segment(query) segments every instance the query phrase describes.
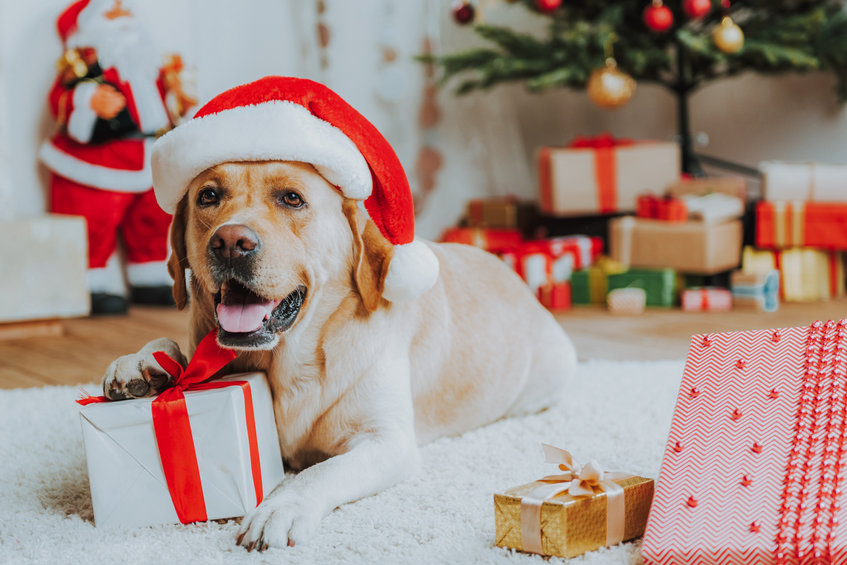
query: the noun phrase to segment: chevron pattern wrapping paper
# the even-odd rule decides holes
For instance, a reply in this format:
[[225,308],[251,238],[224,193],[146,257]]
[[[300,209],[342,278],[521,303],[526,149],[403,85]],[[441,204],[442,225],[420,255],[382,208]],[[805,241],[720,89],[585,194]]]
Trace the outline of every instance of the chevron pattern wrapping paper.
[[847,473],[845,425],[847,421],[847,328],[847,321],[814,322],[811,326],[785,329],[732,332],[693,336],[642,549],[644,560],[650,564],[744,564],[847,563]]

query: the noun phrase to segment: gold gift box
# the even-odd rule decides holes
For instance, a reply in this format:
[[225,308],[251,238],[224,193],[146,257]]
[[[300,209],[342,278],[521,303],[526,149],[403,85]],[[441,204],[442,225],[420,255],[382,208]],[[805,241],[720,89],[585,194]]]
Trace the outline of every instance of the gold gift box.
[[[606,546],[606,494],[601,492],[591,497],[574,497],[565,492],[544,502],[541,511],[541,541],[544,555],[570,558]],[[521,498],[545,482],[538,481],[507,490],[502,494],[494,494],[496,530],[496,546],[523,550],[521,531]],[[624,488],[625,514],[624,542],[643,536],[653,496],[654,480],[637,476],[613,481]]]

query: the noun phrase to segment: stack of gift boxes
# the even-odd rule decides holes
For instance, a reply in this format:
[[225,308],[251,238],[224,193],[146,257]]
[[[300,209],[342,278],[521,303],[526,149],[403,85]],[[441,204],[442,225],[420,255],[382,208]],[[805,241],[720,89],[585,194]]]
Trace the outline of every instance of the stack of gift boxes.
[[[847,193],[841,190],[847,167],[777,163],[763,163],[764,201],[749,203],[745,179],[737,177],[684,178],[679,169],[679,149],[675,143],[622,141],[606,135],[591,139],[578,139],[567,147],[544,147],[539,152],[539,204],[508,198],[471,201],[460,226],[446,231],[442,240],[476,245],[497,254],[524,279],[543,304],[554,311],[567,310],[571,305],[604,304],[614,313],[636,314],[648,307],[669,308],[678,305],[685,311],[725,311],[735,307],[774,312],[781,301],[800,302],[824,300],[844,294],[844,270],[841,250],[847,250]],[[755,237],[745,246],[745,235],[755,228]]]
[[847,250],[847,167],[771,162],[761,164],[764,199],[756,204],[756,248],[744,249],[744,272],[760,274],[775,270],[779,271],[781,296],[785,301],[808,302],[828,299],[844,295],[844,279],[842,251]]

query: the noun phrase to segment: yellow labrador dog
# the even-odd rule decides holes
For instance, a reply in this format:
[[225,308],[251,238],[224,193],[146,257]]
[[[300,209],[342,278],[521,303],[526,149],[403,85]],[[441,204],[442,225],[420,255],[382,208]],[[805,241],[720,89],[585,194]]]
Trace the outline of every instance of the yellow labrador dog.
[[[190,354],[201,338],[216,327],[218,343],[239,353],[224,371],[265,370],[270,382],[283,459],[300,473],[282,483],[242,521],[236,542],[250,549],[292,545],[308,538],[324,515],[337,506],[385,489],[415,471],[419,443],[464,432],[504,417],[537,412],[558,398],[575,365],[575,351],[562,329],[511,270],[493,256],[472,247],[414,241],[411,193],[397,155],[373,125],[324,85],[295,77],[269,77],[223,92],[200,109],[193,119],[160,138],[153,149],[152,166],[157,199],[173,215],[169,269],[174,281],[174,296],[181,309],[191,296]],[[152,395],[168,386],[168,379],[151,354],[161,349],[184,364],[185,359],[175,342],[163,338],[111,363],[103,380],[104,394],[114,399]]]
[[[517,276],[494,256],[467,245],[429,244],[441,267],[436,285],[413,302],[391,303],[381,297],[381,285],[391,248],[353,200],[346,199],[310,165],[296,162],[231,162],[212,167],[195,178],[177,208],[171,233],[173,253],[169,264],[179,307],[187,302],[183,269],[190,268],[191,344],[220,324],[219,343],[240,352],[227,371],[265,370],[269,378],[283,457],[290,467],[303,471],[284,483],[243,520],[237,542],[251,549],[298,544],[314,532],[322,516],[340,505],[383,490],[414,472],[418,445],[442,436],[459,434],[503,417],[535,413],[555,401],[575,366],[575,352],[568,337]],[[160,349],[183,361],[176,342],[157,339],[135,354],[117,359],[108,369],[102,386],[112,399],[151,394],[167,385],[151,353]],[[261,312],[261,328],[249,333],[225,331],[226,327],[240,329],[233,316],[256,317],[248,308]]]

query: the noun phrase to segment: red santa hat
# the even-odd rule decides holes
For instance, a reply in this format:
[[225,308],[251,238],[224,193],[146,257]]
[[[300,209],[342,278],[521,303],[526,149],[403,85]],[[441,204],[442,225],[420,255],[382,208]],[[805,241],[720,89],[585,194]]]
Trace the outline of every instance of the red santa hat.
[[66,8],[59,16],[56,23],[58,33],[63,43],[66,43],[68,38],[77,31],[79,23],[79,15],[89,4],[91,0],[78,0]]
[[390,145],[373,125],[332,90],[314,81],[290,77],[266,77],[257,81],[233,88],[215,97],[197,112],[194,117],[157,140],[152,150],[152,168],[155,193],[160,206],[168,213],[173,213],[191,181],[205,169],[224,162],[282,160],[311,163],[325,179],[338,188],[345,197],[362,201],[370,217],[393,247],[393,254],[384,283],[383,297],[392,302],[408,300],[417,297],[433,285],[438,275],[438,262],[430,247],[414,238],[414,220],[413,201],[407,178],[400,162]]

